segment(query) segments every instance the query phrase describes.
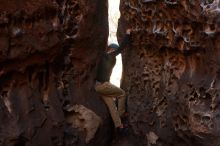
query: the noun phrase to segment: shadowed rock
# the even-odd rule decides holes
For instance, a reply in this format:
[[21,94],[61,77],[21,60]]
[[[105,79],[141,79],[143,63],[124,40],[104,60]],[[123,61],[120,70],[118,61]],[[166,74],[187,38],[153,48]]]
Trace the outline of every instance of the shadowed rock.
[[[85,111],[86,114],[91,113],[96,120],[95,127],[91,127],[92,120],[84,125],[87,130],[86,142],[90,145],[107,145],[112,138],[105,135],[106,131],[111,132],[112,123],[104,104],[100,99],[93,88],[97,62],[100,54],[105,50],[108,32],[107,1],[102,1],[94,0],[92,1],[78,0],[10,0],[10,1],[0,0],[0,100],[0,146],[39,146],[86,145],[85,140],[81,133],[68,124],[65,114],[64,106],[69,105],[82,105],[78,107],[76,106],[74,110],[83,115],[82,117],[88,120],[81,110],[81,106],[84,106],[94,112]],[[99,121],[103,119],[103,125],[99,126]],[[98,126],[101,130],[97,131]]]

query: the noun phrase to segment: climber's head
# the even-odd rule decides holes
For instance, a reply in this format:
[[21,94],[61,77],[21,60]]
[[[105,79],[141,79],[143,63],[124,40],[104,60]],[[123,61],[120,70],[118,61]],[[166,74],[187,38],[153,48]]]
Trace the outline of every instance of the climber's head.
[[107,48],[107,53],[110,53],[116,51],[119,47],[117,44],[113,43],[111,43]]

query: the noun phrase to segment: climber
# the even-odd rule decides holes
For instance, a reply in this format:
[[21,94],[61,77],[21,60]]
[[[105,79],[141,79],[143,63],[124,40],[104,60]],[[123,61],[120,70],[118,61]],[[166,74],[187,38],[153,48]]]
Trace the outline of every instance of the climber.
[[[124,38],[120,47],[119,46],[115,44],[111,44],[107,47],[107,51],[101,56],[97,69],[96,82],[95,89],[102,97],[108,108],[110,113],[116,129],[124,129],[126,125],[122,123],[121,118],[127,114],[125,111],[125,104],[126,100],[125,95],[125,91],[112,84],[109,82],[111,73],[114,66],[116,62],[116,56],[127,46],[130,41],[130,37],[131,29],[127,29],[126,31],[126,35]],[[114,98],[118,98],[118,109],[116,106],[115,101],[114,103]]]

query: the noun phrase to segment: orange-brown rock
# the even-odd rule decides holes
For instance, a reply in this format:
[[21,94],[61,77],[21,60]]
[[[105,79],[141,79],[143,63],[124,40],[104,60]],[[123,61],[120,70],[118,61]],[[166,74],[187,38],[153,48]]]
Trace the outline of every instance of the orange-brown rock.
[[[81,0],[0,0],[0,146],[60,146],[85,145],[86,141],[90,145],[105,145],[109,143],[112,123],[106,107],[95,92],[93,87],[97,61],[101,52],[105,51],[108,33],[107,0],[100,1],[96,0],[89,1]],[[80,130],[69,124],[67,120],[69,115],[76,115],[80,113],[78,108],[73,111],[69,111],[67,107],[75,106],[76,105],[81,105],[91,113],[102,119],[102,123],[95,126],[97,128],[90,132]],[[86,127],[90,130],[92,126],[87,124]],[[81,118],[83,123],[89,121]]]
[[124,70],[123,87],[126,91],[128,98],[128,107],[130,114],[130,123],[135,135],[142,137],[142,141],[139,145],[178,146],[215,146],[220,145],[219,137],[220,127],[219,121],[220,109],[219,103],[220,99],[220,88],[219,84],[220,80],[219,75],[220,62],[219,58],[220,54],[220,0],[121,0],[121,15],[118,34],[120,40],[123,31],[130,26],[132,29],[132,45],[130,49],[126,50],[123,54]]

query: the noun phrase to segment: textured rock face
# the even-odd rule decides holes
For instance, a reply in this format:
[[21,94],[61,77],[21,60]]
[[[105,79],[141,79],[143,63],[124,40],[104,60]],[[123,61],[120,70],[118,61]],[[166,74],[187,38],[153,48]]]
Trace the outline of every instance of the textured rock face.
[[81,131],[85,131],[84,133],[86,134],[85,139],[87,144],[93,137],[94,139],[95,134],[97,130],[100,126],[102,122],[101,118],[98,116],[92,111],[88,109],[82,105],[75,105],[71,107],[68,107],[67,111],[69,112],[66,116],[67,123],[71,125],[74,128],[76,128],[80,130]]
[[[95,69],[98,56],[104,49],[106,45],[108,32],[107,7],[107,0],[55,0],[0,0],[0,101],[0,146],[56,146],[85,145],[86,142],[92,145],[106,145],[110,137],[102,133],[111,132],[108,112],[103,103],[98,97],[93,88],[94,83]],[[83,122],[87,129],[92,130],[89,134],[79,130],[79,126],[74,126],[68,123],[70,113],[77,115]],[[86,113],[93,113],[91,118],[100,121],[101,118],[103,124],[95,123],[95,128],[86,122],[93,122],[83,116]],[[68,108],[74,106],[74,113]],[[81,110],[82,105],[84,110]],[[99,126],[99,131],[96,130]],[[75,106],[77,104],[81,106]]]
[[143,141],[139,145],[148,145],[169,146],[173,145],[184,146],[215,146],[220,145],[220,126],[219,122],[220,108],[219,104],[220,98],[219,94],[220,92],[219,58],[220,54],[220,10],[220,0],[189,0],[173,1],[169,0],[121,0],[121,15],[118,34],[120,39],[126,27],[131,27],[133,31],[132,34],[132,44],[131,48],[123,53],[124,69],[123,87],[128,95],[128,106],[130,114],[130,123],[135,134],[142,137]]

